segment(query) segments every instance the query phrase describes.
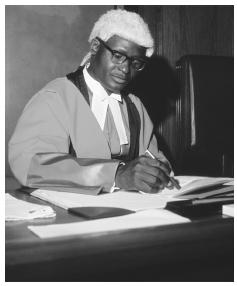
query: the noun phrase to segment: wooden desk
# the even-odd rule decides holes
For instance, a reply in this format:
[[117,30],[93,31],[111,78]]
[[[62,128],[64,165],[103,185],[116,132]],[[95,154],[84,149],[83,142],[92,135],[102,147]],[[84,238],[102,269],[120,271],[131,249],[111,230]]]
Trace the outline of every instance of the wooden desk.
[[[139,281],[234,281],[234,262],[233,251],[234,247],[233,218],[218,216],[211,217],[185,224],[174,225],[146,228],[137,230],[119,231],[108,233],[75,236],[53,239],[41,239],[37,237],[27,229],[27,225],[73,222],[81,219],[58,207],[52,206],[57,212],[56,218],[46,219],[39,219],[26,222],[6,222],[6,281]],[[10,192],[20,198],[37,203],[46,204],[45,202],[18,191]]]

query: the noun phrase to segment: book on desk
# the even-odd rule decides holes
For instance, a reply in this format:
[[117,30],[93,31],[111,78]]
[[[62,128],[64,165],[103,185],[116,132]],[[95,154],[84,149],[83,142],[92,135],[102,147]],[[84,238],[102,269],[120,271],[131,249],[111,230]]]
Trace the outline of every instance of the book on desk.
[[113,193],[101,193],[100,195],[94,196],[77,193],[61,189],[59,191],[45,188],[31,191],[31,195],[56,205],[65,209],[74,211],[74,213],[79,212],[78,208],[87,207],[97,207],[118,208],[133,211],[137,211],[147,209],[165,208],[167,204],[171,205],[176,201],[176,205],[185,206],[183,207],[194,205],[196,209],[202,205],[206,204],[205,208],[211,204],[221,205],[222,204],[233,203],[234,195],[233,197],[234,191],[233,178],[211,177],[183,176],[176,176],[175,178],[180,182],[181,190],[173,189],[174,190],[166,189],[156,194],[143,194],[133,191],[125,191],[121,190]]
[[[166,208],[181,215],[192,218],[197,218],[211,214],[219,212],[222,210],[222,206],[226,204],[234,204],[234,183],[232,178],[196,177],[189,177],[179,192],[176,191],[172,196],[178,199],[173,201],[167,201]],[[166,191],[170,193],[170,191]]]

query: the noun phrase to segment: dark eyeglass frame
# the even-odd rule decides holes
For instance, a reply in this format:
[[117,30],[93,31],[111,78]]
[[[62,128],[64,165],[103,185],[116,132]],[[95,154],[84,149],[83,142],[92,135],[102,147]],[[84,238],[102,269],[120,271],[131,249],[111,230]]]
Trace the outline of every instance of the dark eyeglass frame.
[[[142,60],[135,57],[130,57],[123,53],[116,50],[111,49],[103,40],[98,37],[95,38],[107,49],[107,50],[111,52],[112,56],[111,60],[112,60],[113,63],[118,64],[122,64],[126,61],[128,60],[130,62],[130,66],[137,71],[139,71],[143,70],[147,62],[145,59],[142,59]],[[115,56],[116,54],[121,56],[122,58],[118,60]],[[138,67],[136,66],[136,64],[140,64],[142,66]]]

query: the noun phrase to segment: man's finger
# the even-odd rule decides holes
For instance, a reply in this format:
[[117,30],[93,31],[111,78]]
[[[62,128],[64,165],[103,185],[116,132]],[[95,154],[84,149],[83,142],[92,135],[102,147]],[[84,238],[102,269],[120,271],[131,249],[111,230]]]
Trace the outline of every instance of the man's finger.
[[170,169],[168,165],[162,161],[161,161],[157,159],[153,159],[149,157],[146,156],[146,159],[144,161],[145,164],[151,166],[162,169],[167,175],[168,177],[170,173]]

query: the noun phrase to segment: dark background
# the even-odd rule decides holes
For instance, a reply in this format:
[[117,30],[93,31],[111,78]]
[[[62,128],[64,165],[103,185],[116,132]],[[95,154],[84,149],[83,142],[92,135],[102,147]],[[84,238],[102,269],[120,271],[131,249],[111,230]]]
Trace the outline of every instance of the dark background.
[[[203,6],[192,5],[180,6],[157,6],[124,6],[128,10],[138,12],[148,23],[156,43],[156,52],[150,64],[133,85],[134,89],[145,105],[155,125],[155,130],[159,141],[159,145],[171,162],[176,174],[186,174],[210,176],[233,176],[234,170],[234,144],[233,140],[234,128],[234,95],[233,60],[216,58],[214,57],[234,57],[234,6],[207,5]],[[191,132],[188,125],[190,121],[190,107],[188,103],[190,95],[188,92],[190,81],[181,79],[189,72],[189,67],[193,69],[194,79],[193,77],[195,104],[196,130],[197,138],[196,143],[191,147],[191,138],[186,134]],[[179,62],[185,55],[195,55],[196,59],[191,63],[189,59]]]

